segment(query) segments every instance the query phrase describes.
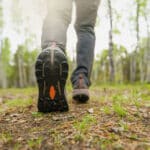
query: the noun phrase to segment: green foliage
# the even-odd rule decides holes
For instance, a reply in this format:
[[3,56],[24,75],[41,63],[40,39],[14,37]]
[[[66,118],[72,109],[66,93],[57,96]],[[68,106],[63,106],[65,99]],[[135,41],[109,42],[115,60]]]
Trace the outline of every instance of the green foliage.
[[120,34],[121,33],[118,29],[114,29],[113,32],[115,34]]
[[114,112],[120,116],[121,117],[125,117],[127,114],[126,110],[119,104],[114,104],[113,106]]
[[63,140],[62,134],[61,136],[60,132],[55,129],[50,129],[49,132],[51,137],[52,137],[54,145],[59,148],[63,149],[62,138]]
[[[12,49],[9,39],[7,38],[2,39],[2,46],[0,50],[0,67],[4,75],[1,75],[4,80],[7,80],[7,87],[18,87],[35,86],[36,82],[34,74],[34,64],[40,49],[34,47],[36,36],[34,33],[31,33],[28,27],[28,19],[22,17],[26,17],[22,15],[23,10],[21,4],[22,4],[21,0],[14,0],[10,2],[11,21],[17,35],[25,37],[24,42],[19,45],[18,46],[14,55],[11,54]],[[147,24],[146,28],[147,36],[140,39],[139,45],[140,45],[138,50],[136,53],[136,79],[135,82],[148,83],[150,79],[146,79],[149,77],[149,56],[148,58],[149,52],[148,53],[149,47],[148,45],[149,41],[149,10],[149,6],[150,2],[147,0],[135,0],[131,2],[131,6],[135,7],[139,6],[139,21],[143,22],[144,20],[146,22],[147,17]],[[131,59],[135,54],[132,49],[128,49],[119,43],[113,43],[113,54],[115,73],[115,83],[123,84],[124,83],[129,83],[131,78],[132,71],[131,67],[132,63]],[[98,84],[107,83],[109,82],[110,63],[109,62],[109,52],[106,47],[96,58],[94,64],[92,72],[92,83]],[[113,24],[113,28],[114,38],[122,36],[122,31],[124,29],[119,26],[123,23],[124,16],[112,5]],[[3,4],[4,0],[0,0],[0,29],[2,32],[4,27],[5,28]],[[127,20],[131,28],[135,27],[136,15],[136,8],[130,15],[127,11],[127,15],[133,19],[131,20]],[[68,55],[69,69],[69,74],[70,76],[76,65],[75,60],[71,60]],[[100,19],[98,15],[96,26],[100,25]],[[20,75],[22,78],[22,85],[20,85]],[[67,84],[70,84],[70,81],[68,79]],[[24,20],[26,23],[23,27]],[[19,63],[20,65],[21,70],[19,70]],[[43,4],[41,1],[37,3]],[[142,28],[138,31],[141,32]],[[132,29],[133,33],[135,30]],[[1,88],[3,86],[0,84]]]
[[129,127],[127,123],[121,120],[119,124],[122,129],[123,127],[123,131],[126,131],[126,133],[129,129]]
[[43,113],[37,112],[32,112],[32,116],[36,118],[38,118],[43,116]]
[[119,101],[115,102],[113,104],[113,109],[116,114],[121,117],[126,117],[127,115],[127,111],[126,110]]
[[14,71],[12,66],[11,65],[11,49],[10,42],[8,38],[6,38],[1,41],[2,42],[0,54],[0,61],[1,77],[2,78],[1,81],[3,83],[0,83],[0,87],[1,86],[6,88],[8,85],[9,84],[10,84],[9,80],[12,76],[13,72]]
[[21,148],[21,144],[19,142],[14,145],[14,150],[20,150]]
[[5,38],[2,43],[1,59],[2,64],[5,72],[9,73],[10,69],[10,64],[9,66],[10,62],[11,52],[10,48],[11,46],[10,47],[10,42],[8,38]]
[[18,108],[22,107],[26,107],[29,106],[33,104],[33,99],[15,99],[13,100],[7,100],[5,104],[7,106],[10,108],[20,107]]
[[74,125],[75,129],[81,133],[86,133],[88,129],[92,124],[96,123],[96,119],[92,116],[91,115],[87,115],[83,117],[82,121],[76,122]]
[[43,137],[40,137],[36,139],[30,139],[28,140],[28,144],[30,148],[40,148],[41,144],[43,140]]
[[136,5],[139,5],[139,9],[140,7],[139,11],[141,15],[143,15],[148,2],[148,0],[136,0],[134,1],[138,4]]
[[102,109],[103,112],[108,115],[112,114],[112,111],[110,107],[106,106],[105,105]]
[[82,141],[84,138],[84,133],[85,135],[92,124],[96,123],[96,119],[92,116],[91,115],[87,115],[83,117],[82,120],[74,123],[74,127],[77,131],[75,135],[74,136],[74,140],[77,141]]
[[39,50],[37,49],[30,50],[28,46],[27,48],[27,45],[23,44],[21,45],[19,45],[17,50],[14,56],[14,67],[16,71],[14,74],[14,76],[17,86],[22,87],[31,86],[35,85],[34,67],[36,65],[34,65],[38,54],[39,52]]
[[4,142],[2,143],[7,143],[11,141],[12,141],[13,137],[12,139],[12,136],[10,132],[3,132],[5,133],[1,133],[0,136],[0,141]]
[[77,133],[76,135],[75,133],[74,139],[77,143],[79,141],[80,142],[84,140],[84,138],[83,134],[79,133]]
[[[38,112],[34,112],[33,110],[36,110],[36,106],[37,100],[35,97],[37,90],[32,88],[26,89],[0,89],[0,97],[5,98],[12,98],[8,101],[12,101],[19,97],[20,99],[19,103],[24,103],[24,100],[28,100],[32,97],[33,101],[32,108],[27,106],[20,111],[20,105],[13,106],[9,105],[14,109],[9,109],[5,110],[2,114],[0,114],[2,126],[0,136],[0,141],[2,149],[8,148],[9,149],[21,149],[25,147],[29,149],[39,149],[49,147],[55,147],[52,149],[64,149],[81,146],[81,150],[82,149],[86,148],[83,146],[87,145],[89,149],[100,149],[104,150],[111,149],[125,149],[129,143],[132,150],[132,143],[134,142],[138,144],[135,147],[143,143],[147,145],[149,141],[149,135],[147,131],[149,131],[149,123],[148,119],[149,115],[147,104],[149,104],[150,100],[146,99],[149,95],[150,85],[146,84],[142,85],[141,84],[129,85],[121,85],[102,85],[97,87],[93,87],[91,90],[92,93],[96,93],[91,95],[91,102],[83,105],[77,104],[72,105],[70,99],[69,103],[71,106],[69,112],[59,114],[59,112],[47,114],[42,114]],[[141,105],[140,109],[138,110],[133,102],[134,99],[139,101]],[[8,106],[6,101],[2,99],[0,107],[4,108],[4,107]],[[92,106],[94,113],[87,112]],[[124,110],[126,115],[125,116],[122,110]],[[101,100],[105,98],[105,101]],[[144,122],[144,128],[142,127]]]
[[92,116],[91,115],[87,115],[83,117],[81,121],[78,121],[74,123],[74,127],[76,130],[76,134],[74,135],[74,139],[75,141],[79,141],[79,142],[84,140],[84,136],[87,132],[90,127],[94,124],[96,123],[96,119]]

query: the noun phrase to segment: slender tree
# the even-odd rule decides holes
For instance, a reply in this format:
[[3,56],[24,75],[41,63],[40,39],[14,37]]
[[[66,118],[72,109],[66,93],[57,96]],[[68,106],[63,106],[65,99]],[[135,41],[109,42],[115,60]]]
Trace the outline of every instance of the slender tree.
[[[146,0],[135,0],[136,9],[135,14],[136,14],[135,17],[134,22],[135,20],[136,28],[136,46],[134,51],[131,55],[130,64],[130,81],[133,82],[137,80],[138,79],[139,79],[137,71],[140,70],[140,78],[141,82],[144,82],[145,78],[145,70],[144,72],[145,64],[148,62],[145,62],[146,58],[142,56],[144,55],[139,55],[138,57],[138,53],[140,54],[142,54],[138,52],[141,51],[140,38],[140,18],[143,18],[144,16],[144,14],[147,4],[148,1]],[[145,50],[143,51],[147,52]],[[148,55],[146,53],[144,54]]]
[[131,55],[130,64],[130,80],[131,82],[135,82],[136,78],[136,74],[137,64],[137,52],[139,49],[139,38],[140,40],[139,35],[139,16],[140,6],[140,2],[139,1],[141,0],[135,0],[136,8],[136,15],[135,19],[136,27],[136,45],[135,49]]
[[146,82],[149,83],[150,83],[150,26],[147,15],[148,13],[147,14],[145,10],[144,13],[144,17],[146,24],[147,37],[147,41],[145,54],[146,68]]
[[2,38],[3,32],[3,27],[4,23],[3,18],[3,0],[0,0],[0,76],[1,74],[0,81],[0,86],[1,84],[2,88],[6,88],[7,86],[7,80],[6,73],[3,66],[4,64],[3,59],[4,61],[3,56],[2,48],[3,42],[2,43],[3,36]]
[[113,57],[113,20],[112,11],[111,0],[107,0],[108,4],[109,18],[110,25],[109,36],[109,59],[110,63],[109,61],[110,65],[110,80],[112,83],[115,79],[115,71]]

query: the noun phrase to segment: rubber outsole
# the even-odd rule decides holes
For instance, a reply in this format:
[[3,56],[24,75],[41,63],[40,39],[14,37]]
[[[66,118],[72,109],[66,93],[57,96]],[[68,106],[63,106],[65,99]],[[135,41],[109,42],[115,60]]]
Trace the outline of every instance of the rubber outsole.
[[68,75],[68,65],[67,60],[65,55],[60,49],[52,48],[46,48],[48,49],[42,51],[38,57],[35,66],[35,73],[38,85],[39,94],[38,99],[38,105],[37,105],[39,113],[40,112],[45,112],[43,113],[50,112],[54,112],[59,111],[63,112],[64,111],[68,111],[69,109],[65,93],[65,86]]
[[89,99],[90,98],[86,95],[75,95],[77,96],[73,96],[73,99],[78,102],[81,103],[86,103]]
[[88,101],[89,99],[89,90],[87,89],[74,89],[73,92],[73,97],[72,95],[73,100],[74,100],[80,103],[84,103]]

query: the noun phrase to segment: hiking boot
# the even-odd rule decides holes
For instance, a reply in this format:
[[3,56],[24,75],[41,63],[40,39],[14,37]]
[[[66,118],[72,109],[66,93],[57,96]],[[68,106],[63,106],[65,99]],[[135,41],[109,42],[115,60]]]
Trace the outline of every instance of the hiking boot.
[[78,102],[84,103],[88,101],[90,96],[89,95],[89,91],[88,86],[85,81],[83,74],[80,74],[77,80],[74,84],[73,87],[73,91],[72,96],[73,100],[77,101]]
[[66,81],[68,74],[68,65],[66,57],[64,53],[60,48],[56,46],[56,44],[51,45],[53,46],[48,47],[41,52],[38,57],[35,66],[35,72],[38,85],[39,94],[38,99],[38,111],[46,113],[47,112],[64,111],[68,111],[68,106],[64,88],[65,88]]

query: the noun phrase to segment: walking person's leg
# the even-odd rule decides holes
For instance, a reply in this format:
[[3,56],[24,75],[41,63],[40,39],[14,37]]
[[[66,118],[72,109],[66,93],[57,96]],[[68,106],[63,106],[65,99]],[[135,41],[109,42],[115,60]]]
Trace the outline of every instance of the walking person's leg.
[[77,66],[75,70],[72,75],[71,79],[73,86],[74,90],[73,91],[73,99],[78,100],[76,101],[84,102],[88,100],[89,98],[89,93],[88,88],[90,85],[90,79],[93,62],[94,55],[95,39],[94,27],[95,25],[97,14],[97,12],[100,0],[75,0],[76,4],[76,21],[75,28],[77,35],[78,40],[77,45]]
[[68,106],[64,90],[68,73],[68,65],[67,60],[65,54],[66,39],[66,35],[67,29],[71,20],[72,5],[72,1],[70,0],[48,0],[47,3],[48,8],[48,12],[43,25],[42,37],[41,41],[42,51],[38,57],[36,63],[35,67],[36,71],[36,75],[39,91],[38,106],[38,110],[41,112],[64,111],[68,111]]
[[42,37],[41,41],[42,49],[47,48],[51,42],[55,42],[64,49],[65,49],[66,43],[66,33],[69,25],[71,21],[72,7],[72,0],[47,0],[47,6],[48,12],[43,24]]

